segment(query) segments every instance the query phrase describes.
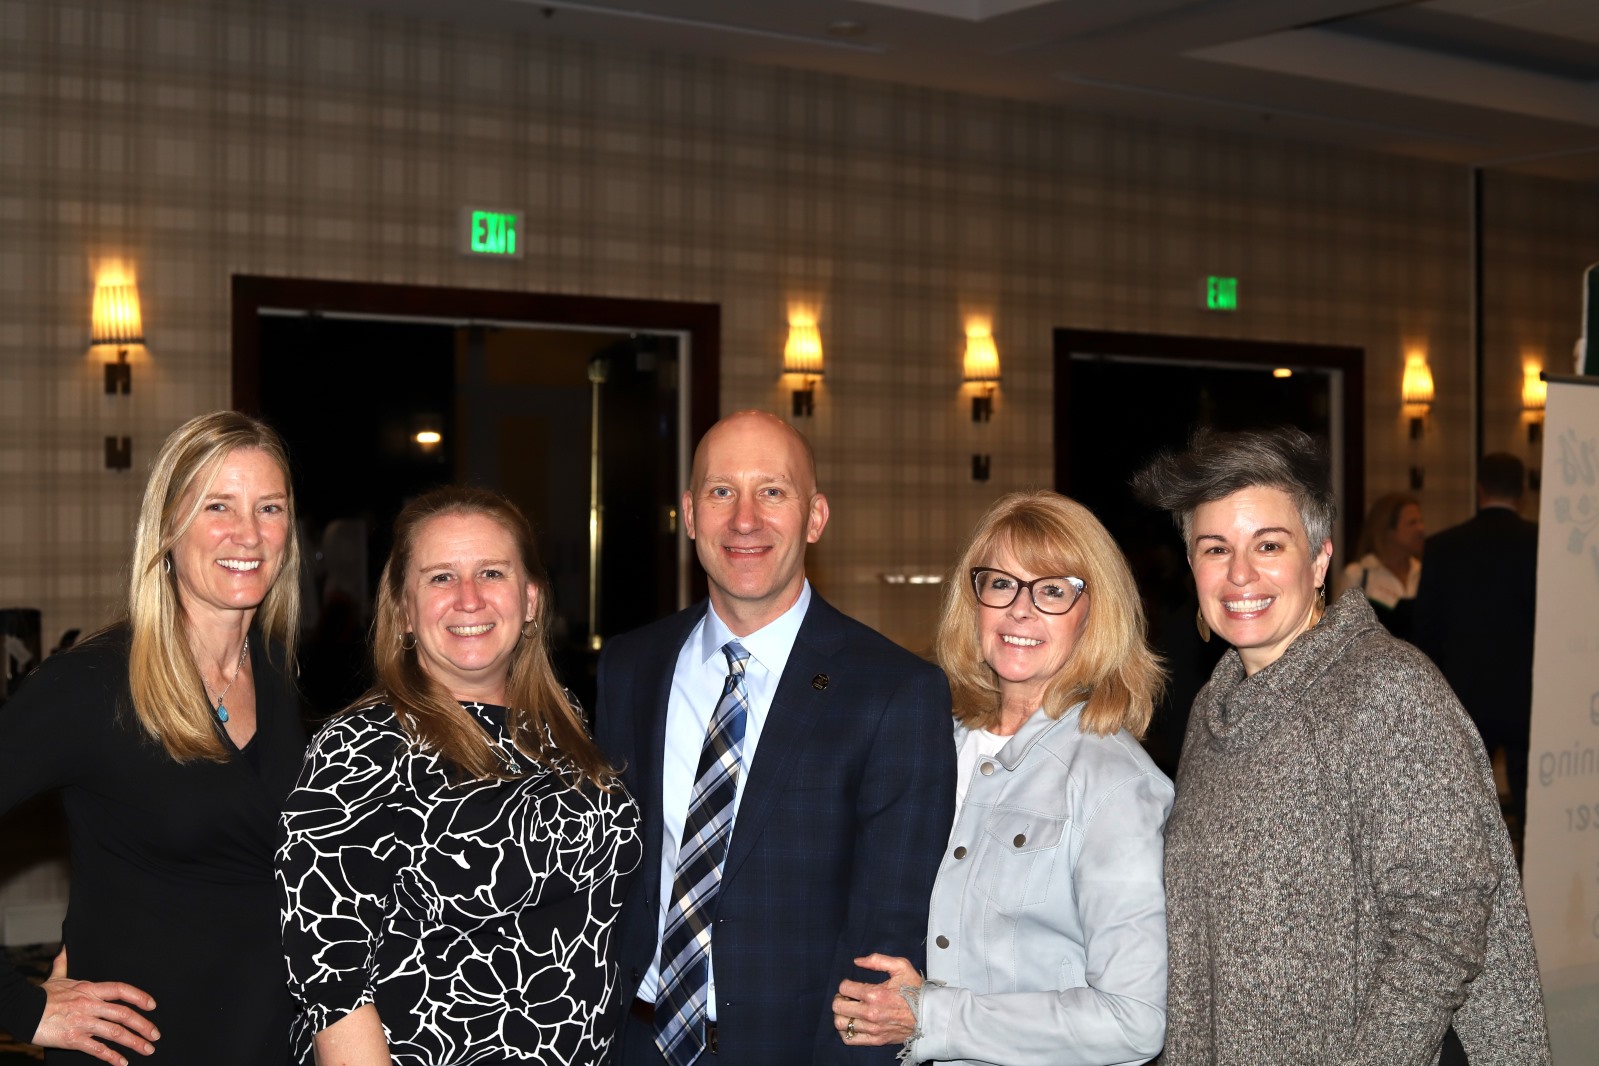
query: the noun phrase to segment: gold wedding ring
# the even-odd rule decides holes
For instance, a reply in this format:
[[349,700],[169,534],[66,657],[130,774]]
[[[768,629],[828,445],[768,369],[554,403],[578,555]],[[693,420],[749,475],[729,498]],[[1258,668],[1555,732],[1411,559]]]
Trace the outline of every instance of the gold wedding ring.
[[844,1031],[845,1040],[851,1039],[856,1035],[854,1018],[850,1018],[848,1021]]

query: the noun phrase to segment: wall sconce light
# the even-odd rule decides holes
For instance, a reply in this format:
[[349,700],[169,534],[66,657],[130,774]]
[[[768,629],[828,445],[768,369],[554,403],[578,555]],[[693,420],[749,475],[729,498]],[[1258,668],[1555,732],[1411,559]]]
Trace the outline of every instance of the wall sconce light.
[[1547,396],[1547,384],[1543,377],[1541,367],[1535,363],[1529,362],[1524,365],[1524,376],[1522,388],[1522,409],[1528,416],[1528,443],[1535,446],[1540,441]]
[[970,384],[980,386],[982,390],[972,397],[972,422],[986,422],[991,420],[993,412],[993,399],[997,383],[1001,380],[999,361],[996,346],[990,333],[986,329],[974,328],[968,331],[963,361],[963,385]]
[[823,376],[823,355],[819,332],[814,316],[796,314],[791,316],[789,333],[784,352],[783,374],[788,375],[800,375],[803,379],[802,385],[794,389],[792,396],[792,416],[807,417],[814,413],[814,390],[816,381]]
[[1426,414],[1434,399],[1434,385],[1432,375],[1424,354],[1411,352],[1407,357],[1402,382],[1402,401],[1410,417],[1410,435],[1412,440],[1418,440],[1422,436]]
[[[1410,439],[1414,442],[1420,440],[1423,434],[1426,414],[1434,399],[1434,387],[1432,375],[1424,353],[1414,351],[1407,353],[1401,388],[1402,401],[1410,422]],[[1424,470],[1418,462],[1410,468],[1410,488],[1412,492],[1421,492],[1424,484]]]
[[[968,325],[963,360],[962,386],[973,385],[979,390],[972,397],[971,418],[974,423],[986,423],[992,419],[996,387],[1001,378],[998,353],[989,326],[984,325]],[[985,482],[989,480],[991,469],[991,455],[977,453],[972,455],[971,476],[974,481]]]
[[117,346],[116,359],[105,364],[105,393],[128,395],[131,391],[131,368],[127,362],[128,346],[144,343],[138,293],[133,283],[97,284],[93,302],[91,332],[91,346]]

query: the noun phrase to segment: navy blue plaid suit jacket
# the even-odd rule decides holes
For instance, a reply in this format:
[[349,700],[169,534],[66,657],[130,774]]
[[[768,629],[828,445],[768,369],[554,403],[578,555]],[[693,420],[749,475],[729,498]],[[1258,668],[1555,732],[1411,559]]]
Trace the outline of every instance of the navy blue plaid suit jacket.
[[[831,1000],[843,977],[877,981],[882,975],[856,969],[850,959],[875,951],[906,957],[922,968],[930,892],[953,819],[955,765],[949,686],[940,670],[826,604],[815,591],[776,692],[746,783],[726,859],[713,936],[720,1055],[706,1066],[892,1062],[897,1048],[847,1048],[832,1028]],[[657,950],[661,848],[661,765],[668,697],[678,652],[707,607],[702,604],[609,642],[599,664],[596,737],[644,813],[645,863],[632,881],[618,936],[624,1011]]]

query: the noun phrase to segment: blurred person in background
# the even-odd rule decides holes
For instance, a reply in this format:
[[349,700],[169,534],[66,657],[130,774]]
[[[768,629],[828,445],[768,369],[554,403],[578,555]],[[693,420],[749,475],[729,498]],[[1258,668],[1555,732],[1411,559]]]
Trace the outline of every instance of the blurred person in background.
[[1414,640],[1414,603],[1422,570],[1421,559],[1426,540],[1426,531],[1417,497],[1407,493],[1391,493],[1379,497],[1373,504],[1364,522],[1355,560],[1345,567],[1339,587],[1339,593],[1358,587],[1370,602],[1377,617],[1393,635],[1401,639]]
[[1538,525],[1519,516],[1526,477],[1522,460],[1506,452],[1483,456],[1478,466],[1477,515],[1428,539],[1427,566],[1417,595],[1415,642],[1439,667],[1477,727],[1490,754],[1502,748],[1509,789],[1507,811],[1519,836],[1524,822],[1529,763],[1532,676],[1536,598]]

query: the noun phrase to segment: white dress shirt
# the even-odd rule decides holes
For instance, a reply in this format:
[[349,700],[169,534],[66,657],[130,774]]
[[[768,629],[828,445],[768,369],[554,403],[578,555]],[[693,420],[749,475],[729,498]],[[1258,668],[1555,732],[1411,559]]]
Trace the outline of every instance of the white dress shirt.
[[[780,617],[747,636],[737,638],[709,604],[704,618],[692,630],[677,657],[668,704],[662,771],[662,823],[659,909],[656,956],[639,987],[639,999],[657,1003],[660,991],[660,943],[674,898],[673,887],[681,838],[709,724],[730,670],[722,647],[735,638],[750,655],[745,665],[745,684],[749,699],[734,805],[735,819],[748,781],[765,720],[812,596],[806,580],[797,601]],[[708,1018],[713,1022],[717,1016],[714,974],[709,979]]]

